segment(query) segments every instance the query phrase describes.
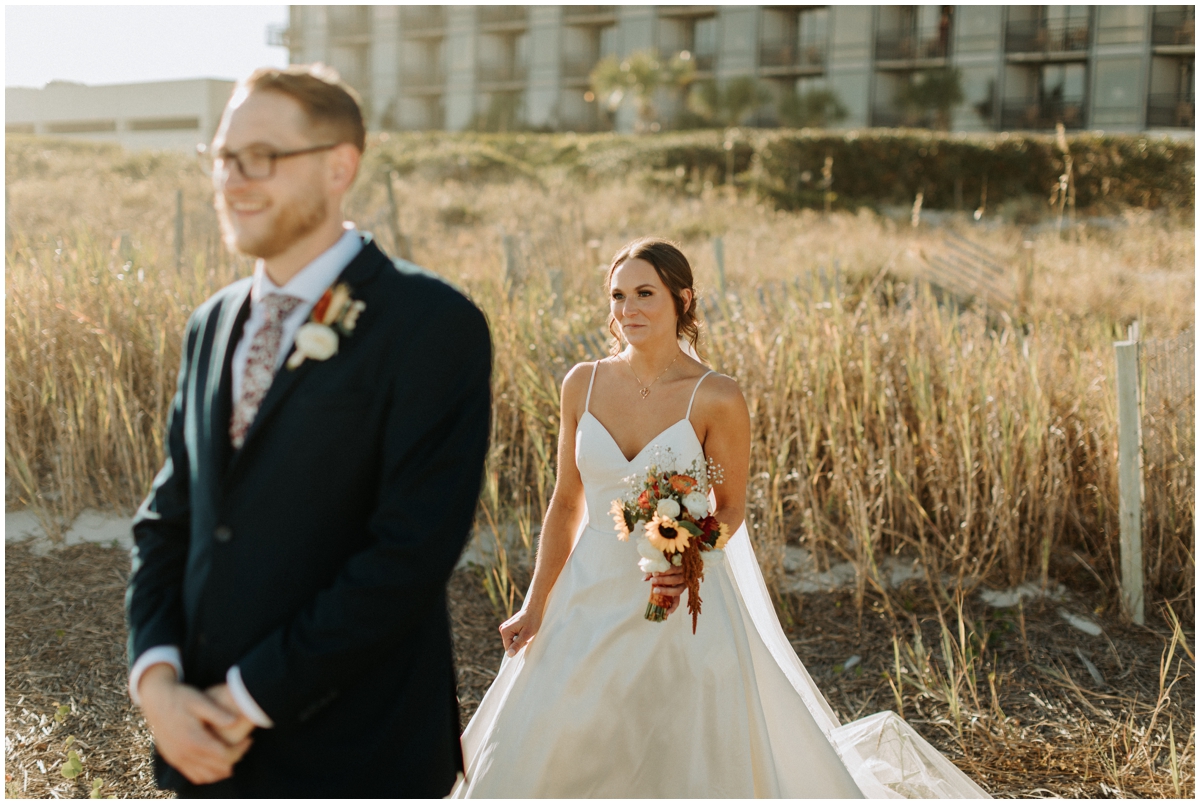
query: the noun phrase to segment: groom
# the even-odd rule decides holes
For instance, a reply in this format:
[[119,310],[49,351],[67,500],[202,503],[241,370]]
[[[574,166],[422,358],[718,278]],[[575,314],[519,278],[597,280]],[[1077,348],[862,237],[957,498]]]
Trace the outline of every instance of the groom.
[[155,737],[157,782],[188,797],[440,797],[450,791],[462,764],[445,586],[472,524],[489,434],[491,348],[482,312],[446,283],[408,263],[393,263],[372,241],[343,222],[343,201],[357,173],[366,137],[359,105],[346,86],[319,66],[259,70],[238,86],[225,111],[211,153],[216,206],[228,246],[257,258],[254,274],[219,291],[195,311],[188,324],[166,440],[167,458],[133,524],[136,547],[127,597],[131,691]]

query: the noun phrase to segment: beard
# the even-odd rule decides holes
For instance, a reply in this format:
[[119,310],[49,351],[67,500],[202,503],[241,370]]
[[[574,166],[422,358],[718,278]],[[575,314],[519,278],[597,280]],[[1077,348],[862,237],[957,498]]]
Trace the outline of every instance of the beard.
[[269,259],[285,251],[296,242],[315,230],[324,223],[328,216],[325,199],[316,193],[305,195],[295,201],[281,206],[268,231],[256,235],[236,230],[224,197],[218,193],[216,206],[225,244],[230,249],[255,258]]

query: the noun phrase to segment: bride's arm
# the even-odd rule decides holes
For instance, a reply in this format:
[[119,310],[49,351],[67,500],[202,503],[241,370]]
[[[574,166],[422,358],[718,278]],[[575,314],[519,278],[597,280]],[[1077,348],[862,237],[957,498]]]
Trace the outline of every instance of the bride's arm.
[[714,516],[729,528],[730,532],[736,531],[744,521],[749,468],[751,428],[748,408],[736,381],[723,375],[714,375],[703,383],[697,398],[693,418],[702,427],[701,438],[707,458],[719,465],[723,475],[723,482],[713,487],[717,506]]
[[504,647],[511,657],[536,635],[547,599],[570,553],[574,536],[581,522],[585,509],[585,500],[582,481],[577,468],[575,457],[576,430],[585,406],[585,397],[592,373],[591,364],[580,364],[573,368],[563,381],[556,483],[541,529],[532,583],[523,609],[500,626]]

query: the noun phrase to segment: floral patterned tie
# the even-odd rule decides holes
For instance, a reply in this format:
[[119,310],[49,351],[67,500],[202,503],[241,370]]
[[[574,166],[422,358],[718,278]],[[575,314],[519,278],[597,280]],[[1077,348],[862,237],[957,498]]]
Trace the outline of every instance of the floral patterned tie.
[[255,333],[249,349],[239,398],[235,402],[230,424],[230,438],[234,449],[240,449],[244,443],[246,434],[273,380],[282,338],[282,323],[304,300],[283,294],[267,294],[262,300],[265,310],[265,319],[260,329]]

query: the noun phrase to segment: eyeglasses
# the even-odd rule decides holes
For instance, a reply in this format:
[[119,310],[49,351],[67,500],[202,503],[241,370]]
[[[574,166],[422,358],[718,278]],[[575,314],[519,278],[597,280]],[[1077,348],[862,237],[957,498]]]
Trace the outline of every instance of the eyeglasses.
[[201,144],[196,146],[197,155],[205,174],[224,180],[228,178],[230,167],[229,162],[235,164],[243,177],[248,180],[263,180],[271,178],[274,174],[276,161],[280,159],[324,151],[337,147],[341,143],[333,143],[289,151],[274,151],[257,147],[246,148],[240,151],[210,150],[208,146]]

